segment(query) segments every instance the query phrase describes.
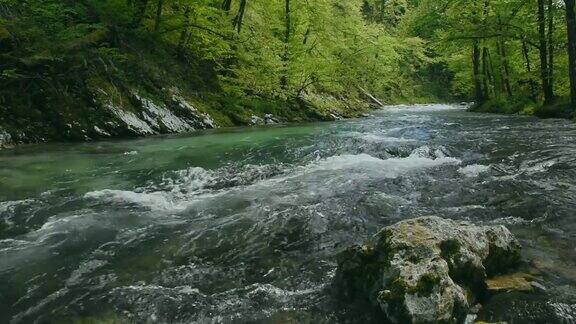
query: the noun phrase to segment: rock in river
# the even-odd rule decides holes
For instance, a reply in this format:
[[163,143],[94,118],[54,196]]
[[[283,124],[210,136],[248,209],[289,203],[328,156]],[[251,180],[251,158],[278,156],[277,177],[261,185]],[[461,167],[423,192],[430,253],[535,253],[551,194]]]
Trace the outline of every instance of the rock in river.
[[486,280],[488,276],[504,272],[520,263],[520,245],[505,226],[477,226],[467,222],[449,220],[438,217],[424,217],[404,221],[385,228],[372,238],[370,242],[362,246],[354,246],[341,253],[338,258],[338,268],[334,281],[335,292],[344,300],[368,302],[384,312],[387,318],[394,323],[454,323],[463,322],[469,312],[470,307],[487,295]]

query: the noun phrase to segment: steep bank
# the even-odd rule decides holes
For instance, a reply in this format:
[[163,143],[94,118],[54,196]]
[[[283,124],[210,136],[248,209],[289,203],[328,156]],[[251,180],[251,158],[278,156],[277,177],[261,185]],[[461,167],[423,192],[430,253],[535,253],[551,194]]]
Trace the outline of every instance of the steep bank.
[[406,37],[383,20],[373,21],[360,0],[343,5],[327,0],[308,6],[296,5],[284,12],[285,6],[252,4],[246,7],[231,0],[224,8],[215,2],[169,2],[140,0],[126,1],[66,1],[42,0],[26,2],[7,0],[0,3],[0,144],[50,141],[76,141],[190,131],[197,129],[270,122],[326,120],[355,116],[375,105],[378,98],[387,103],[401,102],[446,101],[451,74],[435,61],[422,40]]
[[[79,141],[169,133],[186,132],[195,130],[265,122],[265,115],[272,115],[276,122],[289,122],[313,120],[332,120],[341,116],[348,117],[357,115],[371,106],[370,99],[364,99],[357,95],[350,97],[336,97],[329,94],[303,96],[299,98],[268,98],[260,96],[230,96],[220,88],[212,62],[199,59],[189,61],[174,48],[157,40],[138,39],[138,36],[106,30],[97,30],[87,35],[81,43],[65,45],[59,55],[42,55],[34,52],[30,57],[19,57],[6,53],[2,53],[4,73],[0,90],[0,145],[49,141]],[[17,71],[15,75],[9,75],[10,71]]]

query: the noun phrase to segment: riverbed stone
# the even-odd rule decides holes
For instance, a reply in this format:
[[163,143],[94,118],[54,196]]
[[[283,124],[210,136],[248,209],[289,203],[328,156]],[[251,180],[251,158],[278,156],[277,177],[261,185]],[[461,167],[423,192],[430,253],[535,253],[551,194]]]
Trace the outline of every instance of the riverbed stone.
[[490,294],[495,294],[503,292],[516,291],[533,292],[532,280],[534,279],[530,274],[519,272],[515,273],[494,277],[487,280],[487,286]]
[[338,267],[334,281],[335,292],[344,300],[367,302],[385,313],[389,320],[395,323],[459,323],[464,321],[472,306],[487,295],[486,279],[490,276],[505,272],[518,264],[520,260],[520,244],[505,226],[477,226],[468,222],[456,221],[430,216],[403,221],[383,229],[366,244],[351,247],[338,255]]

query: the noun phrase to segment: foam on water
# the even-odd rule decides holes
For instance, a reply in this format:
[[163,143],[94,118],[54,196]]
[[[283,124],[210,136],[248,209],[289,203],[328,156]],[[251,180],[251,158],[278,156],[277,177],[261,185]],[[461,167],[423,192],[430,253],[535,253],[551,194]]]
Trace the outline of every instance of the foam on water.
[[464,110],[468,107],[461,105],[462,106],[457,105],[445,104],[429,104],[427,105],[401,105],[383,106],[383,110],[391,112],[397,112],[401,113],[410,112],[416,112],[421,113],[425,111],[430,112],[436,111],[457,110]]
[[[171,173],[165,177],[160,186],[164,190],[150,191],[158,188],[153,186],[135,191],[115,190],[108,189],[91,192],[84,195],[85,199],[101,201],[118,205],[137,205],[150,210],[171,213],[181,212],[198,202],[205,199],[213,199],[219,195],[230,193],[237,195],[252,196],[255,191],[261,192],[258,196],[275,193],[280,194],[292,188],[296,185],[309,184],[311,189],[320,187],[324,191],[330,192],[328,184],[335,178],[340,179],[338,186],[351,181],[395,178],[406,173],[446,165],[459,165],[461,160],[450,157],[446,157],[436,151],[436,158],[422,157],[417,154],[404,158],[380,159],[367,154],[333,156],[316,161],[306,165],[297,167],[284,175],[270,178],[266,177],[257,178],[262,169],[270,169],[265,166],[253,166],[242,175],[246,178],[256,178],[254,183],[245,183],[240,179],[225,179],[221,178],[218,171],[209,171],[199,168],[193,168]],[[230,182],[232,187],[217,189],[212,189],[217,184],[224,181]],[[222,172],[225,177],[229,176],[226,172]],[[299,194],[306,196],[306,191]],[[235,176],[241,177],[242,173]]]
[[490,170],[490,166],[489,166],[474,164],[475,165],[470,165],[463,167],[458,170],[458,172],[466,177],[478,177],[480,174],[488,172]]

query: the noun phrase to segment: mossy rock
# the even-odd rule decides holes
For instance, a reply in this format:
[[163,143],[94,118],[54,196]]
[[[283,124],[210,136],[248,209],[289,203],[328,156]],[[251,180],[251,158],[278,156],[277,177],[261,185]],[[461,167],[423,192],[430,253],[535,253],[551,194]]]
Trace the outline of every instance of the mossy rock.
[[334,281],[334,288],[339,297],[349,302],[365,300],[371,303],[383,312],[389,320],[395,323],[460,323],[466,318],[470,306],[487,297],[487,289],[485,281],[489,273],[498,273],[506,269],[513,269],[520,261],[520,246],[512,234],[504,226],[476,226],[467,222],[458,222],[437,217],[423,217],[404,221],[385,228],[363,247],[356,246],[346,250],[338,256],[338,268]]

